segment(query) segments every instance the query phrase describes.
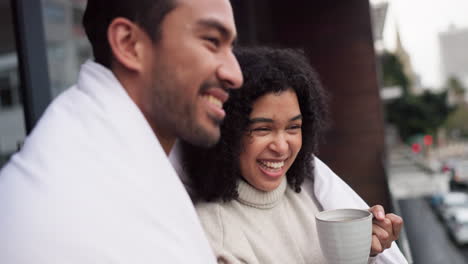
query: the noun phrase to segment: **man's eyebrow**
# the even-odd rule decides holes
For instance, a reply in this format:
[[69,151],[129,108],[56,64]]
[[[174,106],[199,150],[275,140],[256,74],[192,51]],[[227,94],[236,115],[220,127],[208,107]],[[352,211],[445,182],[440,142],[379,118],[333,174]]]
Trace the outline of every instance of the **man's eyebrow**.
[[234,36],[234,33],[222,24],[222,23],[215,19],[202,19],[197,22],[197,24],[203,27],[209,28],[213,28],[220,32],[220,33],[224,39],[230,40],[232,37],[232,42],[235,43],[237,42],[237,36]]

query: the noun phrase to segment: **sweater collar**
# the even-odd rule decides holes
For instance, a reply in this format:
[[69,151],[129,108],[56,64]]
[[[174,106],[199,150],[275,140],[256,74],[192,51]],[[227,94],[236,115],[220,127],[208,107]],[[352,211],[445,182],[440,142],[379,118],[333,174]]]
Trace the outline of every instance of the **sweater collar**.
[[286,177],[283,177],[281,183],[275,190],[266,192],[267,191],[262,191],[255,188],[243,180],[240,180],[238,184],[238,193],[239,195],[237,199],[239,202],[245,205],[261,209],[267,209],[275,207],[281,200],[284,195],[287,185]]

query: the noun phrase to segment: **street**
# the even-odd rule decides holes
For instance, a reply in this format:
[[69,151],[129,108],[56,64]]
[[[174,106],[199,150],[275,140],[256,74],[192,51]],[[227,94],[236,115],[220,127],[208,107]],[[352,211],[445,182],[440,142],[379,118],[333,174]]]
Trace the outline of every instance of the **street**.
[[417,264],[461,264],[468,263],[468,246],[458,247],[450,238],[443,224],[434,212],[425,198],[411,198],[398,201],[405,224],[405,228],[409,242],[414,263]]
[[[449,184],[450,174],[441,172],[440,167],[441,161],[446,160],[444,156],[456,152],[458,158],[453,160],[459,165],[462,164],[459,160],[468,160],[466,154],[467,149],[465,145],[463,148],[459,148],[449,149],[432,156],[432,159],[424,159],[420,156],[416,156],[407,149],[401,148],[393,149],[390,153],[388,165],[388,177],[390,190],[399,210],[397,213],[401,215],[405,221],[403,239],[403,243],[410,246],[405,248],[400,246],[402,250],[409,249],[410,256],[409,260],[416,264],[448,264],[468,263],[468,246],[457,246],[450,237],[445,225],[430,205],[428,197],[434,194],[446,193],[450,191]],[[458,149],[461,149],[466,152],[461,153]]]

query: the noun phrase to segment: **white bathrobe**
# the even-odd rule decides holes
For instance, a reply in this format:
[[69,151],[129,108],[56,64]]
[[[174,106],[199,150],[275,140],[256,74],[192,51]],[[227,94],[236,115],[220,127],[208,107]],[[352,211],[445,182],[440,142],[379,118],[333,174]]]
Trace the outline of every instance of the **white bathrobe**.
[[0,172],[0,264],[65,264],[110,263],[126,264],[147,263],[216,263],[189,197],[148,123],[111,71],[96,63],[88,61],[82,67],[77,84],[55,99],[25,142],[23,147]]

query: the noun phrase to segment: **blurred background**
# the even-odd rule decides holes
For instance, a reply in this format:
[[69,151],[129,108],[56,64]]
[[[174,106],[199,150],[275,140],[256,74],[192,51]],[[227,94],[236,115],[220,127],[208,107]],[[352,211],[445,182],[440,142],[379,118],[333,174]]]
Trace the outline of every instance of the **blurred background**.
[[[468,2],[464,0],[370,0],[325,1],[313,0],[292,0],[288,1],[264,0],[231,0],[235,12],[240,44],[303,48],[331,96],[332,125],[317,155],[323,160],[370,204],[382,204],[390,211],[402,215],[405,220],[405,227],[398,244],[411,263],[468,263],[468,93]],[[0,0],[0,91],[0,168],[21,146],[25,138],[52,99],[75,82],[81,64],[93,55],[80,23],[87,0]]]
[[49,102],[62,91],[76,82],[80,65],[87,59],[91,57],[91,50],[81,25],[81,21],[84,9],[86,5],[86,0],[35,0],[31,1],[13,0],[0,0],[0,54],[0,167],[7,161],[11,154],[19,149],[27,133],[29,133]]

